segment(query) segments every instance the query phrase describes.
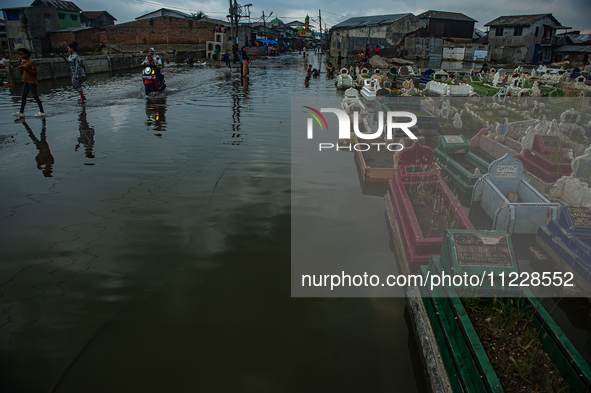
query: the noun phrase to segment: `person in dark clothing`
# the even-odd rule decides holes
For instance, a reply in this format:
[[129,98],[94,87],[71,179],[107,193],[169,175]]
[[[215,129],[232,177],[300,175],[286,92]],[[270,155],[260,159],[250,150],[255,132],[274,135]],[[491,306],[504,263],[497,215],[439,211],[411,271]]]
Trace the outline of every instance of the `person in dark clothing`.
[[366,58],[370,58],[371,54],[371,52],[369,44],[366,45],[365,56]]
[[230,55],[228,50],[227,49],[223,55],[222,54],[222,59],[224,60],[227,67],[227,68],[231,68],[230,59]]
[[342,68],[342,61],[344,58],[341,53],[341,51],[338,52],[337,63],[337,68],[339,72]]
[[39,112],[33,116],[37,117],[45,117],[45,113],[37,92],[37,84],[38,86],[37,76],[38,72],[36,68],[35,64],[31,58],[31,54],[29,50],[25,48],[20,48],[18,51],[20,56],[18,68],[24,82],[22,94],[20,111],[13,113],[13,116],[24,118],[24,111],[29,91],[32,94],[39,107]]

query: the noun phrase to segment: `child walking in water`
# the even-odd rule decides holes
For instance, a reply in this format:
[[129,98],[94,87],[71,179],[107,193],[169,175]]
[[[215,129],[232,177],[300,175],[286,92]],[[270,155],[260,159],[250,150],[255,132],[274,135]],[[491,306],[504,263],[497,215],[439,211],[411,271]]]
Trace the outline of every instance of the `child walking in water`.
[[46,116],[44,112],[43,107],[38,95],[37,88],[38,83],[37,78],[38,71],[37,70],[35,64],[31,58],[31,54],[29,50],[25,48],[20,48],[18,51],[20,56],[18,69],[22,75],[23,83],[24,81],[21,103],[20,111],[13,113],[13,116],[21,118],[25,118],[24,111],[28,95],[30,91],[39,106],[39,112],[33,116],[42,118]]

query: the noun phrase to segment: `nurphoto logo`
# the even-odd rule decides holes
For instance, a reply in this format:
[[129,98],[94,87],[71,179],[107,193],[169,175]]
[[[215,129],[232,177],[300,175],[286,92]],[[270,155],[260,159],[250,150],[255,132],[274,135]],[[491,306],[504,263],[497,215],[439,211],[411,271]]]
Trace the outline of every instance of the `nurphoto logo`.
[[[417,123],[417,118],[415,114],[405,111],[387,111],[386,116],[385,127],[384,126],[384,113],[380,112],[378,116],[378,124],[376,132],[366,133],[361,132],[359,128],[359,111],[353,111],[353,129],[356,136],[361,140],[373,140],[381,137],[385,129],[386,133],[386,140],[393,140],[394,129],[400,129],[412,140],[418,140],[415,134],[409,129]],[[313,139],[313,133],[314,121],[315,119],[322,131],[324,128],[329,129],[328,124],[322,113],[335,113],[339,122],[338,139],[346,140],[351,138],[351,121],[349,115],[343,109],[327,108],[321,108],[320,111],[308,106],[303,106],[310,111],[303,111],[311,116],[307,121],[307,139]],[[385,145],[388,150],[395,152],[403,149],[404,145],[397,143],[371,143],[377,146],[378,151],[381,145]],[[352,148],[359,151],[366,151],[370,149],[370,144],[366,143],[356,143]],[[326,149],[332,149],[336,145],[332,143],[319,143],[319,150]],[[410,121],[403,122],[401,119],[410,119]],[[337,144],[335,149],[340,150]]]

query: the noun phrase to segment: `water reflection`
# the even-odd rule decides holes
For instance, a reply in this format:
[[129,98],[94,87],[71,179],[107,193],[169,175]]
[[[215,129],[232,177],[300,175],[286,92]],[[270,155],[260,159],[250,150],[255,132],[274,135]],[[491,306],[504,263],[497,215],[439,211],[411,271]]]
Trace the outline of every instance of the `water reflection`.
[[161,137],[162,135],[160,132],[166,131],[166,115],[167,107],[166,96],[162,96],[155,98],[151,98],[146,101],[146,115],[147,117],[146,124],[148,128],[159,132],[154,135]]
[[[81,144],[84,146],[85,156],[88,158],[95,158],[94,152],[93,150],[95,142],[94,140],[95,132],[94,128],[91,128],[87,120],[86,106],[82,106],[82,109],[79,115],[78,122],[79,120],[79,129],[80,135],[77,139],[78,143],[75,147],[75,151],[78,151]],[[86,164],[89,165],[95,165],[93,164]]]
[[243,89],[245,98],[247,98],[249,89],[249,78],[247,77],[243,77],[242,80]]
[[33,142],[38,149],[38,153],[35,159],[37,164],[37,168],[40,169],[45,177],[52,177],[53,167],[55,160],[51,153],[49,145],[46,139],[46,119],[42,119],[42,128],[40,136],[39,140],[24,119],[20,121],[24,126]]

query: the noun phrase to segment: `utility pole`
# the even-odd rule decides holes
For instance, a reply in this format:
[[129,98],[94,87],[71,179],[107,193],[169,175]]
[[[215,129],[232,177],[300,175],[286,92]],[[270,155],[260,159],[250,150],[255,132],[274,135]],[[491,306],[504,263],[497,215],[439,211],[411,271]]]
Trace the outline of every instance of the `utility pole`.
[[266,30],[266,18],[270,18],[272,16],[273,12],[271,12],[265,19],[265,15],[263,10],[262,15],[264,31],[264,35],[266,40],[268,38]]
[[320,51],[322,52],[323,45],[322,32],[322,24],[321,11],[319,8],[319,22],[320,40]]
[[234,33],[232,37],[232,48],[238,39],[234,37],[237,37],[238,33],[238,22],[239,18],[238,13],[238,7],[237,2],[238,1],[234,0],[234,15],[233,26],[235,23]]

